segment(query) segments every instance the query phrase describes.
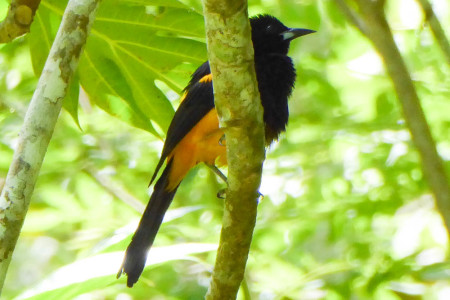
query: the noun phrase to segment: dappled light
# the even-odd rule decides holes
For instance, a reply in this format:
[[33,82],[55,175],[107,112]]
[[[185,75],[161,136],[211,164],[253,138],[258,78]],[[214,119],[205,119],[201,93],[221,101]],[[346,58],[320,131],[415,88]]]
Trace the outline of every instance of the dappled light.
[[[298,73],[295,88],[289,101],[290,118],[286,131],[267,149],[261,186],[257,220],[245,276],[238,299],[450,299],[450,273],[448,232],[423,169],[423,165],[382,58],[366,37],[349,22],[334,1],[249,0],[249,15],[269,12],[288,26],[314,29],[318,33],[293,41],[289,52]],[[115,279],[124,253],[153,187],[147,187],[161,153],[165,133],[191,73],[207,58],[200,1],[186,0],[154,1],[134,0],[103,0],[73,83],[49,146],[4,286],[3,299],[202,299],[207,291],[219,241],[224,201],[216,196],[227,185],[205,165],[199,165],[190,171],[180,186],[156,239],[140,281],[131,289],[126,288],[126,278]],[[386,0],[385,13],[398,47],[411,75],[438,151],[448,176],[450,172],[450,68],[427,23],[420,5],[413,0]],[[8,171],[24,116],[63,13],[66,1],[42,0],[29,34],[0,47],[0,189]],[[432,4],[443,28],[450,29],[450,4],[443,0],[432,0]],[[0,1],[0,16],[8,9],[5,1]]]

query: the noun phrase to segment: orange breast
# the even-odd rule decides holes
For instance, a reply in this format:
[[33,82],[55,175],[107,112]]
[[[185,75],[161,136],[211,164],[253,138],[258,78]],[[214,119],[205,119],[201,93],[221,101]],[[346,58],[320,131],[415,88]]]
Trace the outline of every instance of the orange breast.
[[169,155],[168,160],[173,159],[171,169],[169,176],[169,184],[167,188],[168,191],[175,189],[190,169],[200,162],[204,162],[208,164],[226,165],[226,149],[225,142],[221,143],[220,140],[224,134],[219,127],[218,117],[215,108],[212,108],[177,145]]

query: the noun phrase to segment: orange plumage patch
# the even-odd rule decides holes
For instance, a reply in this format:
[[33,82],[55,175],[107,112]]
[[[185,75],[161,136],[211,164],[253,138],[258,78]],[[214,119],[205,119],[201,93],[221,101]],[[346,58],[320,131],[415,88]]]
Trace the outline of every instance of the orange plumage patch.
[[174,149],[168,156],[167,161],[173,160],[171,169],[169,175],[169,183],[165,190],[172,191],[177,187],[188,171],[198,163],[203,162],[213,165],[213,164],[226,165],[226,146],[220,140],[224,134],[219,127],[219,121],[215,108],[209,111],[184,137],[177,145]]
[[211,82],[212,80],[212,74],[207,74],[209,75],[206,75],[199,80],[200,83],[204,83]]
[[187,95],[187,92],[183,92],[185,93],[181,96],[180,101],[180,103],[184,101]]

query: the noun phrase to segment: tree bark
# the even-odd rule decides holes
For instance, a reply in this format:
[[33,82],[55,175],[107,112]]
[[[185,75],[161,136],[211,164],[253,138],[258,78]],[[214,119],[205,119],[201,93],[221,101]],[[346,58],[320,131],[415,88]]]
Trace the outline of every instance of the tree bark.
[[28,32],[29,32],[34,16],[38,7],[40,3],[40,0],[13,0],[10,5],[7,16],[5,18],[0,24],[0,43],[7,43],[20,36]]
[[221,126],[225,131],[227,151],[228,169],[228,183],[220,242],[214,270],[206,299],[235,299],[244,275],[247,260],[256,219],[258,191],[261,180],[262,165],[265,157],[264,143],[263,109],[260,100],[254,67],[253,47],[251,40],[251,31],[248,19],[247,4],[246,0],[204,0],[203,4],[205,18],[209,60],[212,72],[216,108],[218,112]]
[[448,40],[443,29],[428,0],[418,0],[424,12],[426,19],[435,38],[435,39],[447,61],[450,66],[450,45]]
[[345,0],[335,0],[339,6],[354,24],[372,43],[383,59],[385,67],[393,83],[398,98],[400,102],[407,125],[411,133],[413,141],[421,157],[424,174],[429,184],[431,191],[434,195],[438,210],[442,216],[446,227],[448,236],[450,237],[450,190],[449,181],[442,161],[437,152],[436,147],[423,111],[414,85],[405,63],[396,45],[388,23],[384,13],[384,1],[380,0],[356,0],[359,8],[359,13],[346,4]]
[[63,99],[66,95],[70,80],[76,67],[91,26],[95,17],[95,12],[100,0],[70,0],[65,11],[61,24],[26,114],[20,134],[19,139],[0,199],[0,294],[8,267],[29,206],[31,196],[50,140],[61,108]]

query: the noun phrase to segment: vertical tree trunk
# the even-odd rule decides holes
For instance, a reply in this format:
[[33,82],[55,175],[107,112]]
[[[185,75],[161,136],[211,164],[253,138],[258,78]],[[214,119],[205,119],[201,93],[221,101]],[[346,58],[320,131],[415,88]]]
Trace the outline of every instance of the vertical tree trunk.
[[220,125],[224,129],[226,137],[228,168],[228,184],[220,243],[210,287],[205,299],[235,299],[244,274],[256,219],[258,191],[261,180],[262,165],[265,157],[264,142],[263,110],[261,105],[254,67],[253,48],[251,40],[251,31],[248,19],[247,4],[245,0],[238,1],[234,0],[204,0],[203,4],[205,17],[208,52],[213,78],[215,101],[220,120]]

